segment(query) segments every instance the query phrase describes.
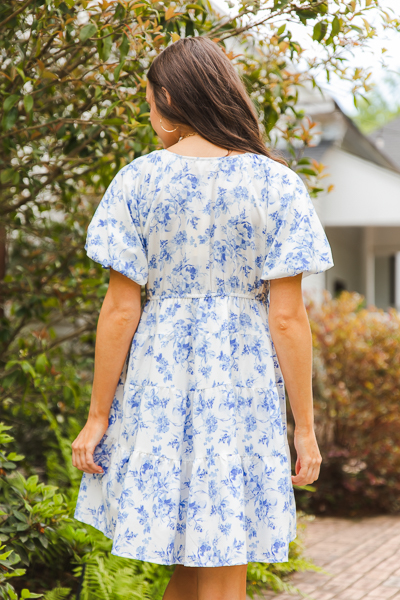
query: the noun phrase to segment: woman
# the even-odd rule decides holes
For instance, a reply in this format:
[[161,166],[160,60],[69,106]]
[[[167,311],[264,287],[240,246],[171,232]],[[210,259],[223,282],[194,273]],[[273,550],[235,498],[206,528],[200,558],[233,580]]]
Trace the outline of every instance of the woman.
[[[301,179],[285,165],[273,158],[262,142],[254,108],[229,60],[215,43],[202,38],[187,38],[170,45],[154,61],[148,73],[147,97],[152,125],[165,147],[136,159],[120,170],[111,183],[90,224],[86,247],[89,256],[110,270],[110,283],[100,314],[97,333],[93,390],[88,421],[72,446],[74,466],[84,471],[75,516],[78,520],[91,524],[113,540],[112,554],[158,563],[178,565],[165,592],[164,600],[243,600],[246,595],[246,571],[248,561],[286,562],[289,542],[296,536],[293,484],[308,485],[318,478],[321,459],[314,433],[311,382],[312,347],[310,330],[301,292],[302,275],[324,271],[333,265],[329,244]],[[286,431],[283,374],[295,421],[296,475],[291,477]],[[141,286],[146,284],[147,300],[141,314]]]

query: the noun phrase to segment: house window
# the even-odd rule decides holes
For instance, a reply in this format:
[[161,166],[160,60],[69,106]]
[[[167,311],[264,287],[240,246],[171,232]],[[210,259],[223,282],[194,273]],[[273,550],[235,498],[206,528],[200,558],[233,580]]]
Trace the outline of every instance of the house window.
[[377,307],[386,310],[390,307],[395,305],[395,282],[396,260],[395,255],[389,256],[375,256],[375,303]]

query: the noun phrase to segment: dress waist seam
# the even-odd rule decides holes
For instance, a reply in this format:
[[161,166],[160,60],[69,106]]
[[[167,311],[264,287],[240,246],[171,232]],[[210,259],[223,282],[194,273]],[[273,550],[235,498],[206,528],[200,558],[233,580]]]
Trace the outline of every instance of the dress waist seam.
[[153,300],[156,301],[170,299],[178,299],[180,300],[202,298],[225,298],[234,297],[245,298],[261,302],[263,302],[263,298],[250,294],[242,294],[238,293],[228,294],[217,294],[209,293],[207,294],[187,294],[182,296],[178,295],[170,295],[166,296],[156,295],[148,295],[145,300],[149,301]]

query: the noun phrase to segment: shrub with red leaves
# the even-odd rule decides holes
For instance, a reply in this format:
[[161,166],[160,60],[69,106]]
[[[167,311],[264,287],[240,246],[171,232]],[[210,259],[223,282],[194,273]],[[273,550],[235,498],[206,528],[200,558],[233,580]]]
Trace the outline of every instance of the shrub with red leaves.
[[314,354],[314,393],[316,430],[323,458],[320,479],[315,483],[316,493],[300,492],[298,496],[299,506],[321,513],[351,515],[384,512],[400,512],[400,314],[393,309],[385,312],[374,307],[365,308],[364,298],[356,293],[343,292],[338,299],[330,299],[327,295],[322,305],[308,303],[308,311],[313,336]]

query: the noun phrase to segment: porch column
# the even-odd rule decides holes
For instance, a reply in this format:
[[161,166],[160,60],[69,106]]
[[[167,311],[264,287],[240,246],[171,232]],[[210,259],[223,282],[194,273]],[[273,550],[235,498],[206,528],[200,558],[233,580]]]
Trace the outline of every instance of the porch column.
[[374,242],[374,228],[369,226],[364,227],[363,246],[363,256],[364,266],[363,273],[365,296],[367,305],[375,305],[375,265]]
[[395,306],[398,311],[400,311],[400,252],[395,253],[395,272],[394,276],[395,294],[394,301],[395,299]]

